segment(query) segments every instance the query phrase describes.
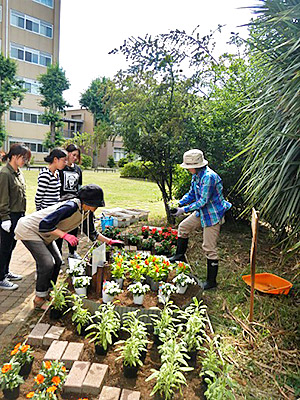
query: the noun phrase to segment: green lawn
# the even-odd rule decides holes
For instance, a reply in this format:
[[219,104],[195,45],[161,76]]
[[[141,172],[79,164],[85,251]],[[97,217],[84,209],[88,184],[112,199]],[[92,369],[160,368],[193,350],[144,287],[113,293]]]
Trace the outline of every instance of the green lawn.
[[[155,183],[147,181],[120,178],[119,173],[103,172],[83,171],[83,184],[96,183],[103,189],[106,206],[106,208],[120,207],[125,208],[137,208],[151,211],[149,218],[154,219],[165,217],[164,208],[159,189]],[[27,196],[28,200],[27,205],[27,214],[35,211],[34,197],[36,192],[38,172],[37,170],[28,171],[24,170],[23,172],[25,176],[27,188]],[[101,208],[96,213],[98,214],[101,212]]]

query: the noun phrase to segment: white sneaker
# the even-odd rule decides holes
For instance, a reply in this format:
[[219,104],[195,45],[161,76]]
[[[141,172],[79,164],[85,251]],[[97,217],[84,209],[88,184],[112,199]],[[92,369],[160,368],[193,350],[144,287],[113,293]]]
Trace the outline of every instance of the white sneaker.
[[68,258],[72,258],[80,260],[83,258],[76,252],[74,252],[74,254],[69,253],[68,256]]
[[3,281],[0,281],[0,289],[9,290],[14,290],[18,289],[19,286],[18,285],[11,282],[9,280],[5,278]]
[[5,275],[5,278],[9,280],[10,281],[17,281],[22,280],[23,276],[21,275],[15,274],[11,272],[7,272],[9,273]]

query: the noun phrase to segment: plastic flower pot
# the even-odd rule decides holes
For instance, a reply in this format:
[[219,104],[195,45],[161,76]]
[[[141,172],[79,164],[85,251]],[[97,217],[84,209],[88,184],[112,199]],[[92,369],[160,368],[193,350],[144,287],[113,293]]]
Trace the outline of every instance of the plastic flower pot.
[[16,386],[15,388],[11,389],[3,389],[3,393],[4,397],[5,398],[9,400],[13,400],[18,398],[20,393],[20,386]]
[[122,278],[114,278],[114,281],[118,284],[120,289],[122,289],[123,285],[123,283],[124,279]]
[[95,344],[95,350],[96,354],[101,355],[102,355],[102,356],[107,354],[108,350],[108,345],[106,349],[104,349],[102,345],[98,344]]
[[60,309],[56,309],[52,307],[51,306],[49,315],[50,319],[54,320],[58,320],[63,317],[65,310],[66,309],[58,310]]
[[123,371],[124,377],[131,379],[133,379],[137,377],[138,368],[138,364],[137,366],[133,366],[125,365],[123,362]]
[[84,288],[74,288],[76,294],[78,294],[80,296],[85,296],[86,298],[87,294],[87,287],[82,287]]
[[102,297],[103,303],[105,303],[112,302],[114,297],[115,296],[112,296],[103,291]]
[[187,285],[183,286],[176,286],[177,288],[177,293],[182,294],[184,294],[185,293],[187,289]]
[[29,375],[31,371],[33,363],[33,360],[29,361],[31,362],[27,361],[21,366],[19,373],[19,375],[25,378],[27,378]]
[[164,343],[160,340],[159,335],[155,334],[153,334],[153,341],[155,345],[159,346],[163,344]]
[[155,281],[151,278],[149,276],[149,281],[150,289],[155,292],[158,291],[159,286],[160,282]]
[[196,367],[197,359],[197,357],[198,351],[196,350],[188,352],[187,351],[187,355],[190,357],[187,361],[188,365],[191,367]]
[[144,300],[144,295],[135,295],[137,296],[133,296],[133,303],[137,305],[142,305]]

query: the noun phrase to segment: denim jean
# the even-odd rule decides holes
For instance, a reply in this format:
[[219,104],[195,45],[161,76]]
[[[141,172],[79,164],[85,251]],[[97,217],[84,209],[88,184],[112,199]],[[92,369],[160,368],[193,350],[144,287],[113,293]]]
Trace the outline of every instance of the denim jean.
[[[12,254],[13,251],[16,245],[16,241],[14,238],[14,231],[18,221],[24,214],[22,211],[17,213],[10,213],[10,217],[12,225],[10,231],[11,232],[7,232],[0,227],[0,280],[1,282],[9,271],[9,266]],[[2,221],[0,219],[0,226]]]
[[62,258],[55,242],[55,241],[47,245],[42,241],[28,241],[24,240],[22,241],[25,246],[30,252],[34,258],[36,262],[37,279],[36,282],[36,296],[41,297],[46,297],[52,287],[51,280],[54,283],[56,283],[62,262]]

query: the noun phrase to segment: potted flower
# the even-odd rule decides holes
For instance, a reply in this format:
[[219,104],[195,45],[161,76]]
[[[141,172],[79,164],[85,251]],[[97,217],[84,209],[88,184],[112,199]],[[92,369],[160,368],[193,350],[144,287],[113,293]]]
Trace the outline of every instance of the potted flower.
[[72,311],[72,321],[75,326],[78,333],[80,335],[84,336],[86,327],[91,323],[92,319],[89,310],[83,307],[83,299],[79,296],[77,294],[73,294],[68,297],[72,303],[71,307],[66,311]]
[[170,262],[162,256],[149,256],[147,260],[145,260],[145,264],[148,265],[147,272],[148,277],[151,290],[153,291],[157,291],[159,286],[159,282],[164,281],[167,279],[170,267]]
[[139,282],[145,279],[144,277],[145,271],[146,273],[145,265],[142,260],[141,260],[138,258],[134,258],[129,261],[128,269],[129,273],[129,276],[133,281],[138,282]]
[[83,276],[86,274],[86,263],[88,263],[84,260],[78,260],[74,258],[69,258],[69,266],[66,271],[66,272],[71,278],[73,284],[74,278],[74,277]]
[[115,310],[115,306],[111,303],[107,304],[103,304],[99,306],[98,310],[95,311],[94,317],[95,323],[91,324],[86,330],[93,330],[87,334],[86,337],[91,337],[90,342],[94,342],[95,346],[96,353],[99,355],[104,355],[107,353],[109,346],[113,343],[114,339],[118,336],[118,332],[120,328],[120,318],[119,314]]
[[118,284],[120,289],[122,289],[125,276],[125,265],[123,261],[123,258],[120,257],[120,260],[116,261],[118,262],[113,262],[111,266],[111,273],[114,279]]
[[20,384],[24,382],[24,380],[19,374],[21,366],[18,362],[12,362],[3,365],[1,369],[0,376],[0,384],[3,394],[6,399],[17,399],[19,396]]
[[163,282],[161,284],[160,282],[158,294],[159,301],[165,304],[169,301],[171,294],[173,294],[177,292],[177,287],[171,283]]
[[145,293],[150,290],[150,289],[149,285],[145,284],[144,286],[141,282],[137,282],[134,284],[132,284],[128,286],[128,290],[133,294],[133,300],[134,304],[141,305],[143,304],[144,298]]
[[187,274],[192,272],[191,271],[190,265],[182,261],[176,261],[176,275],[177,275],[181,273]]
[[103,285],[102,299],[104,304],[105,303],[112,302],[112,301],[114,297],[115,296],[121,293],[122,291],[117,283],[113,281],[105,281]]
[[27,378],[30,373],[32,366],[34,357],[33,356],[33,350],[30,345],[29,345],[18,343],[11,352],[12,359],[9,361],[12,363],[16,362],[20,364],[21,367],[19,373],[20,376]]
[[157,345],[161,345],[166,339],[170,335],[172,336],[176,330],[175,326],[181,321],[176,317],[179,312],[179,308],[171,303],[167,303],[161,311],[160,315],[154,314],[150,317],[153,323],[153,331],[154,343]]
[[34,380],[35,382],[34,388],[39,392],[49,393],[49,397],[44,397],[52,399],[57,399],[56,394],[55,395],[56,390],[61,390],[66,379],[67,375],[67,371],[65,366],[63,362],[57,361],[43,361],[42,366]]
[[155,240],[152,236],[148,236],[148,238],[147,239],[143,239],[141,244],[141,248],[144,250],[150,250],[151,252],[153,245],[154,247],[155,241]]
[[196,285],[196,280],[187,275],[183,273],[181,273],[179,274],[173,278],[172,282],[176,285],[177,289],[177,293],[182,294],[184,294],[186,291],[188,284],[191,284]]
[[87,296],[87,288],[89,285],[92,278],[87,276],[77,276],[79,277],[74,277],[74,279],[73,283],[76,294],[77,294],[80,296]]
[[64,283],[59,286],[59,287],[51,281],[53,289],[50,293],[51,298],[52,298],[50,310],[50,319],[54,319],[56,320],[61,318],[64,314],[67,308],[67,301],[66,296],[68,296],[70,292],[67,288],[68,283]]
[[144,226],[141,228],[142,234],[144,239],[147,239],[149,235],[149,230],[150,230],[149,226]]

